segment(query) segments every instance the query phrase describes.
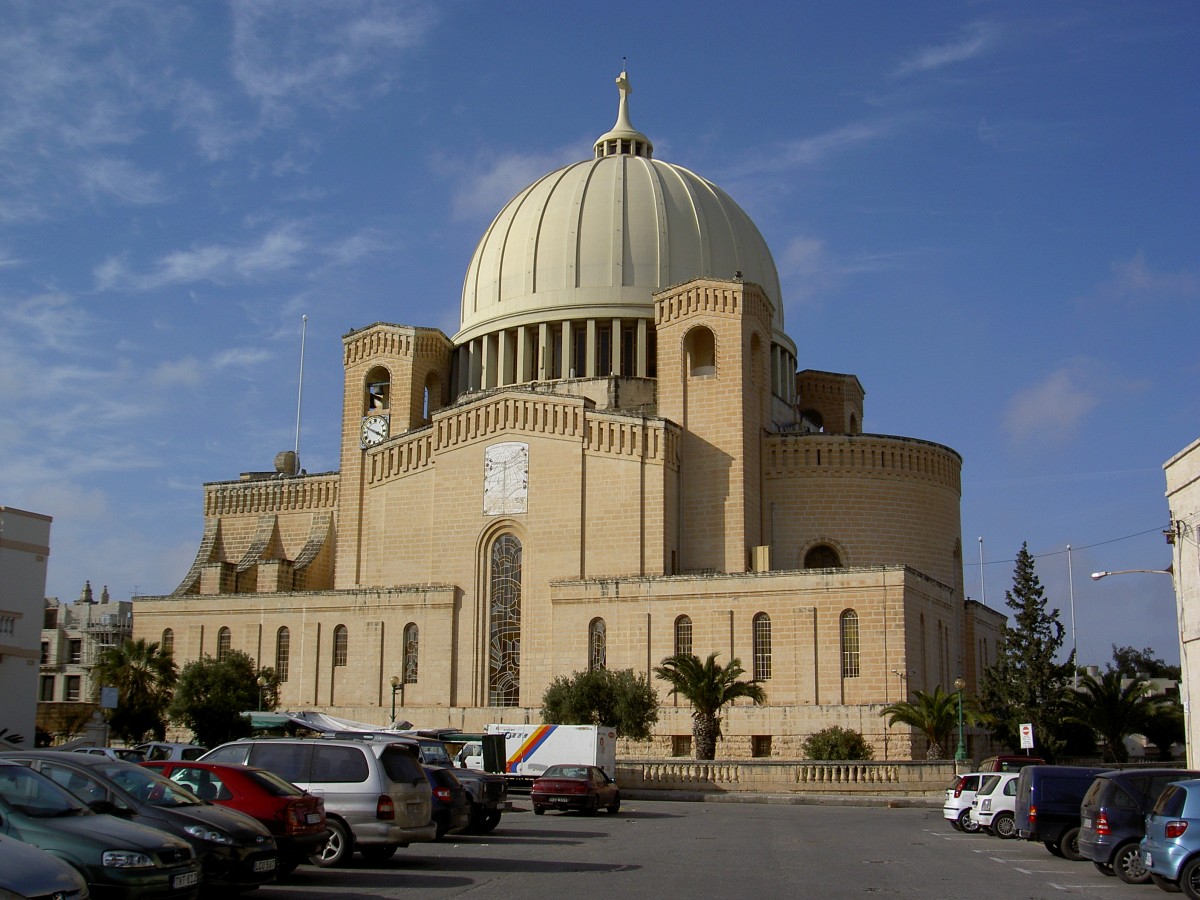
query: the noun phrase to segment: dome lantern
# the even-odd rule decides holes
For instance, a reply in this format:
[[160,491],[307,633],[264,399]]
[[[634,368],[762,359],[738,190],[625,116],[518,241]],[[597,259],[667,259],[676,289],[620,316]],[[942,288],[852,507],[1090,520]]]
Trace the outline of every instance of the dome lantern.
[[598,159],[606,156],[627,155],[653,158],[653,144],[644,134],[634,128],[629,120],[628,99],[632,91],[627,74],[624,69],[616,79],[616,83],[620,96],[617,120],[612,129],[597,139],[594,145],[594,157]]

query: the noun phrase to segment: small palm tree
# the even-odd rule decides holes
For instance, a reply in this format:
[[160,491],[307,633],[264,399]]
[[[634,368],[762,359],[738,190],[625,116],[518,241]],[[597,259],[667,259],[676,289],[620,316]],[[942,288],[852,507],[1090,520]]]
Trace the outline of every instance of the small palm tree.
[[158,642],[141,639],[105,649],[93,671],[93,680],[97,686],[118,688],[119,706],[109,713],[109,723],[117,737],[136,743],[152,733],[154,739],[162,740],[165,734],[166,712],[177,676],[177,667],[170,653],[163,653]]
[[732,659],[727,666],[718,665],[715,660],[718,654],[714,652],[703,662],[693,654],[678,654],[665,658],[660,666],[655,668],[655,675],[671,684],[670,694],[681,695],[693,705],[693,732],[696,760],[715,760],[716,744],[721,735],[719,714],[722,708],[738,699],[745,698],[760,706],[766,699],[765,691],[757,683],[738,680],[745,672],[738,658]]
[[1128,753],[1123,740],[1133,734],[1141,734],[1159,707],[1169,700],[1165,697],[1148,695],[1150,685],[1141,681],[1125,678],[1119,670],[1108,670],[1099,677],[1084,675],[1079,682],[1079,692],[1068,697],[1067,720],[1092,728],[1105,743],[1106,760],[1122,763],[1128,761]]
[[[888,725],[903,724],[919,730],[928,740],[927,759],[946,759],[945,747],[949,744],[949,738],[958,723],[958,703],[957,692],[945,692],[939,683],[932,692],[914,690],[915,702],[906,701],[890,704],[880,711],[880,716],[889,716]],[[964,703],[963,713],[965,721],[975,721],[974,708]]]

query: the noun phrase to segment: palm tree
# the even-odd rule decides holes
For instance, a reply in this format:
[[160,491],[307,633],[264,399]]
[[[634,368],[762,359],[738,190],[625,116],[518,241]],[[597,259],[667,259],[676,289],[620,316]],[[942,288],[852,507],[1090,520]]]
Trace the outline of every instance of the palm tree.
[[1141,734],[1158,708],[1169,700],[1165,696],[1148,696],[1149,685],[1145,682],[1127,678],[1118,670],[1110,669],[1098,677],[1086,675],[1079,680],[1079,691],[1068,698],[1067,720],[1092,728],[1104,742],[1106,759],[1120,763],[1128,761],[1128,753],[1123,740],[1131,734]]
[[[880,711],[880,716],[889,716],[888,727],[899,723],[915,728],[925,736],[928,742],[926,758],[931,760],[946,758],[945,748],[949,742],[949,738],[958,723],[958,707],[957,692],[945,692],[939,683],[932,692],[914,690],[915,702],[906,701],[890,704]],[[964,704],[964,719],[973,722],[976,716],[973,708]]]
[[718,654],[714,651],[703,664],[695,654],[682,653],[665,658],[660,666],[654,669],[655,675],[671,684],[670,694],[681,695],[693,705],[693,733],[696,760],[711,760],[715,758],[716,742],[721,736],[719,713],[723,707],[740,698],[748,698],[756,705],[761,705],[766,699],[765,691],[757,683],[737,680],[746,673],[738,658],[732,659],[727,666],[718,665],[715,660]]
[[177,668],[171,653],[163,653],[158,642],[141,639],[105,649],[93,671],[93,681],[97,686],[118,688],[118,707],[109,712],[109,723],[115,735],[129,742],[138,742],[151,733],[156,741],[165,739],[166,712],[177,676]]

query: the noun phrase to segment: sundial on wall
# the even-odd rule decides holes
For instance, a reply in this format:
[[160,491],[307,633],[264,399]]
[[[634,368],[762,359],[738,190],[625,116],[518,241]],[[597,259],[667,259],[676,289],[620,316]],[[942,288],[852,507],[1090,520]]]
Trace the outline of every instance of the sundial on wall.
[[527,512],[528,484],[528,464],[529,448],[526,442],[504,442],[489,446],[485,453],[484,478],[484,514],[491,516],[518,514]]

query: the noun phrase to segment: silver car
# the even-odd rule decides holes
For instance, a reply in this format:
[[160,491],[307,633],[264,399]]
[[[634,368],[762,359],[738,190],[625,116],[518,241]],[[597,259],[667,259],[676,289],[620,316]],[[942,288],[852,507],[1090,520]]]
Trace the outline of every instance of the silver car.
[[436,840],[436,827],[432,820],[432,792],[411,743],[400,743],[380,734],[353,738],[251,738],[223,745],[205,754],[202,761],[252,765],[272,772],[324,801],[330,838],[321,851],[309,857],[312,863],[324,867],[344,864],[356,849],[368,861],[377,863],[389,859],[399,847]]
[[71,865],[46,851],[12,838],[0,836],[0,896],[7,896],[11,893],[21,897],[55,897],[64,900],[89,900],[89,890],[81,874]]

